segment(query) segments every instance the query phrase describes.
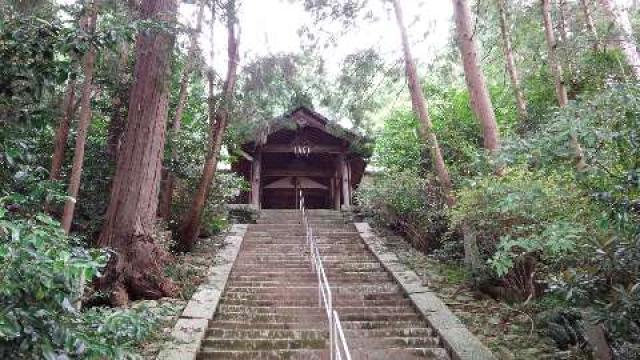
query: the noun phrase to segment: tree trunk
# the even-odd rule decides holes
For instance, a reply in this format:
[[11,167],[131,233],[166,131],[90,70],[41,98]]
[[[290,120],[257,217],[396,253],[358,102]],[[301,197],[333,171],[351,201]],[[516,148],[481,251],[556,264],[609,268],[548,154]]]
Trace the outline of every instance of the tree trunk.
[[[190,47],[181,79],[178,100],[172,126],[170,139],[174,144],[180,131],[181,123],[188,95],[188,90],[189,80],[194,68],[194,61],[197,56],[199,51],[198,42],[198,36],[201,31],[205,5],[207,1],[201,0],[197,16],[196,25],[195,30],[192,30],[190,38]],[[169,168],[166,179],[160,193],[160,205],[159,216],[165,219],[169,219],[170,215],[172,201],[175,181],[175,176]],[[176,146],[171,146],[170,162],[176,161],[178,155]]]
[[569,48],[568,22],[568,18],[570,13],[568,6],[567,0],[558,0],[558,10],[559,16],[558,23],[558,27],[560,35],[562,54],[563,59],[566,63],[569,74],[573,73],[572,55],[571,54]]
[[[213,98],[210,99],[209,112],[211,130],[209,136],[208,150],[202,176],[200,180],[190,208],[181,227],[178,246],[181,251],[191,251],[200,232],[201,218],[208,195],[210,186],[215,182],[216,171],[223,139],[227,125],[233,100],[239,59],[238,50],[238,40],[236,32],[235,0],[229,0],[227,8],[228,52],[228,67],[227,76],[223,87],[222,102],[215,111]],[[210,85],[214,82],[213,69],[208,73]],[[212,98],[213,93],[209,93]]]
[[[91,101],[93,86],[93,82],[94,68],[96,56],[96,50],[91,44],[87,52],[83,57],[82,64],[84,77],[80,105],[80,112],[72,168],[68,188],[68,193],[69,199],[65,202],[62,219],[62,226],[67,235],[71,227],[80,186],[87,135],[92,114],[91,107]],[[95,1],[88,4],[87,14],[83,18],[81,26],[86,33],[91,34],[95,32],[97,17],[97,11]]]
[[568,24],[568,15],[569,13],[567,0],[558,0],[558,11],[559,15],[558,24],[558,28],[560,35],[560,39],[565,47],[568,43],[568,30],[567,32]]
[[52,180],[60,180],[60,173],[64,159],[65,151],[68,138],[70,125],[74,110],[75,94],[75,90],[76,82],[75,77],[70,77],[68,82],[66,91],[62,106],[62,115],[55,133],[54,150],[49,179]]
[[527,124],[527,104],[520,82],[518,71],[515,62],[512,45],[510,30],[510,26],[508,22],[508,18],[505,0],[497,0],[498,9],[501,34],[503,42],[503,49],[505,57],[506,66],[510,79],[516,101],[516,106],[520,122],[520,128],[524,130]]
[[600,48],[599,41],[599,37],[594,23],[589,4],[587,0],[580,0],[583,12],[586,30],[592,36],[593,40],[593,51],[598,52]]
[[615,39],[623,53],[629,65],[636,80],[640,80],[640,57],[638,53],[633,34],[633,30],[626,10],[618,6],[611,0],[599,0],[609,19],[613,24],[617,34]]
[[551,12],[551,7],[550,0],[541,0],[544,27],[546,40],[548,48],[548,62],[555,80],[556,94],[560,108],[568,104],[567,90],[563,78],[563,71],[557,57],[557,45],[552,23]]
[[[558,61],[556,52],[557,48],[555,36],[552,25],[550,0],[541,0],[543,20],[545,31],[545,35],[548,48],[548,61],[555,79],[556,94],[560,108],[565,107],[568,103],[568,99],[566,87],[563,78],[563,73],[561,65]],[[582,171],[586,166],[583,151],[575,133],[570,134],[570,146],[573,151],[577,170]]]
[[401,35],[402,46],[404,55],[406,75],[414,113],[418,118],[421,125],[419,128],[421,136],[428,146],[437,176],[451,206],[455,201],[451,192],[452,188],[452,184],[448,170],[443,158],[442,152],[433,128],[428,110],[428,106],[419,81],[415,62],[412,56],[407,33],[403,18],[402,9],[399,0],[393,0],[396,18]]
[[108,128],[107,141],[107,154],[111,160],[117,160],[117,155],[121,145],[122,139],[122,135],[125,129],[126,103],[126,98],[128,98],[129,86],[127,74],[127,70],[129,55],[129,45],[126,41],[121,44],[119,54],[119,58],[116,65],[117,87],[116,93],[112,100],[112,109],[111,120]]
[[458,44],[462,58],[466,82],[470,94],[471,106],[483,129],[484,147],[490,154],[495,155],[500,147],[500,138],[495,115],[484,76],[480,68],[478,58],[476,46],[474,39],[474,33],[471,12],[466,0],[453,0],[457,37]]
[[[131,90],[125,136],[119,155],[111,192],[111,198],[98,244],[102,247],[113,249],[116,253],[110,260],[105,275],[99,282],[99,287],[110,292],[113,304],[125,304],[131,299],[152,299],[173,295],[176,286],[164,275],[163,266],[167,259],[167,253],[154,242],[153,231],[158,202],[158,191],[162,165],[169,92],[169,74],[174,38],[170,31],[160,29],[150,30],[139,31],[136,42],[136,59],[133,84]],[[177,0],[143,0],[140,6],[140,17],[144,20],[173,24],[177,11]]]

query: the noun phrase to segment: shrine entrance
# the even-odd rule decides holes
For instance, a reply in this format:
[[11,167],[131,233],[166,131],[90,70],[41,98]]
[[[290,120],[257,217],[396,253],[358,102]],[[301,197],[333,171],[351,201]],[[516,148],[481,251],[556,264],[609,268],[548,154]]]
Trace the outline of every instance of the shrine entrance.
[[356,139],[355,135],[335,125],[333,131],[329,131],[326,118],[305,107],[301,107],[275,121],[265,133],[257,135],[257,139],[242,146],[240,160],[232,165],[232,169],[251,183],[251,191],[241,194],[240,202],[250,204],[259,209],[297,209],[299,189],[304,192],[307,207],[318,209],[337,209],[350,207],[354,189],[360,183],[366,163],[361,157],[351,152],[351,142]]

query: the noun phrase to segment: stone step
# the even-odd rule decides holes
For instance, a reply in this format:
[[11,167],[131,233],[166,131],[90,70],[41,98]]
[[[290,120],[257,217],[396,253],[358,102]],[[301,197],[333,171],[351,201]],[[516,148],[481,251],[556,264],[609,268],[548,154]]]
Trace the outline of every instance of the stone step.
[[[323,310],[319,310],[303,314],[281,313],[276,313],[254,314],[242,311],[240,312],[221,312],[216,315],[215,320],[228,321],[273,322],[296,322],[306,324],[313,322],[326,321],[326,315]],[[412,321],[417,322],[423,319],[409,308],[406,312],[389,314],[373,313],[355,312],[353,313],[340,311],[339,315],[342,322],[355,321],[384,321],[388,322],[397,321]]]
[[[279,360],[283,359],[292,360],[328,360],[330,355],[328,350],[315,350],[303,349],[259,351],[231,351],[208,348],[203,348],[197,358],[197,360],[229,359],[238,360]],[[352,360],[416,360],[420,359],[425,360],[449,360],[450,358],[446,351],[441,348],[394,348],[396,349],[373,350],[360,349],[351,351]]]
[[[258,315],[262,314],[267,315],[280,315],[284,314],[291,315],[302,315],[316,312],[321,309],[317,306],[259,306],[237,305],[221,304],[218,311],[222,313],[239,313],[244,312]],[[413,313],[404,306],[354,306],[342,305],[335,307],[341,315],[351,314],[355,315],[364,314],[368,315],[387,314],[400,314]]]
[[[232,350],[243,350],[247,351],[260,350],[280,350],[303,349],[325,349],[329,343],[328,338],[309,338],[303,339],[281,338],[227,338],[207,337],[202,341],[202,346],[219,349]],[[431,337],[384,337],[382,338],[349,338],[348,343],[350,349],[385,349],[403,346],[412,347],[435,347],[439,346],[438,339]]]
[[[264,287],[249,287],[237,286],[232,282],[227,288],[228,293],[258,294],[279,294],[284,297],[293,294],[306,294],[315,295],[317,290],[317,286],[292,286],[284,287],[280,286]],[[373,284],[357,284],[338,286],[331,286],[332,293],[337,296],[341,294],[347,294],[351,296],[355,294],[363,295],[370,294],[375,294],[379,292],[385,292],[396,291],[400,292],[399,286],[393,283],[371,285]]]
[[[292,306],[318,306],[318,300],[316,295],[314,298],[308,297],[305,299],[301,299],[279,298],[271,300],[259,299],[252,299],[254,300],[246,299],[222,298],[220,303],[227,305],[256,306],[287,307]],[[334,299],[333,305],[337,308],[344,306],[368,306],[412,306],[411,300],[407,299],[385,300],[363,300],[341,299]]]
[[[277,292],[270,294],[266,293],[260,294],[250,293],[234,292],[225,292],[221,298],[223,300],[244,300],[248,301],[257,299],[265,301],[272,301],[285,300],[298,301],[302,300],[307,301],[311,300],[316,302],[317,298],[317,291],[312,293],[305,292],[299,293],[285,293],[284,296],[281,292]],[[408,300],[403,294],[394,292],[375,292],[377,293],[365,294],[352,294],[345,300],[352,301],[389,301]],[[339,302],[344,299],[339,298],[335,301]]]
[[[260,322],[256,321],[251,322],[238,320],[224,320],[216,319],[210,321],[209,328],[240,329],[310,329],[326,330],[327,326],[326,318],[321,321],[310,323],[291,321],[264,321]],[[350,321],[341,321],[344,330],[389,330],[413,328],[420,328],[425,327],[424,321],[404,320],[387,321],[385,320],[352,320]]]
[[[286,338],[295,339],[328,339],[328,329],[231,329],[219,327],[211,327],[206,331],[206,336],[212,338],[255,338],[278,339]],[[349,339],[368,337],[376,338],[387,337],[432,337],[433,333],[432,329],[423,327],[421,328],[414,328],[364,329],[360,330],[356,329],[344,329],[345,336]]]

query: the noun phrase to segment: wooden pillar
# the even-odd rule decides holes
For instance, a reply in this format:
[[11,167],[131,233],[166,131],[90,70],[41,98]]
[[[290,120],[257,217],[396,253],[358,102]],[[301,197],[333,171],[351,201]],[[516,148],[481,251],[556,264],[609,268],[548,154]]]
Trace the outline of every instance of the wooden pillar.
[[343,201],[343,207],[346,209],[350,208],[351,204],[350,193],[350,186],[349,181],[348,166],[346,161],[344,155],[340,154],[338,160],[339,158],[339,163],[341,174],[342,189]]
[[329,179],[329,200],[327,204],[329,207],[334,203],[335,191],[335,186],[334,182],[335,180],[333,177]]
[[251,205],[257,209],[261,208],[260,194],[261,182],[261,164],[262,154],[259,149],[255,154],[252,166],[252,173],[251,186]]
[[332,183],[334,187],[334,209],[336,210],[340,210],[341,206],[341,200],[340,183],[338,174],[338,170],[336,169]]

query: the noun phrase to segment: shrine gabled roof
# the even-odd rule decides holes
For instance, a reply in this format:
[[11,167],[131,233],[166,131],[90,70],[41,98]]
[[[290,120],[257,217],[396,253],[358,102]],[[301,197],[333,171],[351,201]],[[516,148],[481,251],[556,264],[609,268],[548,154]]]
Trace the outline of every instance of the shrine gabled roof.
[[360,136],[346,129],[335,122],[331,121],[321,114],[306,106],[300,106],[292,110],[267,122],[265,126],[259,129],[254,135],[246,144],[256,143],[259,144],[265,144],[269,136],[274,133],[283,129],[295,130],[296,128],[313,127],[334,137],[350,143],[358,140],[362,140]]

